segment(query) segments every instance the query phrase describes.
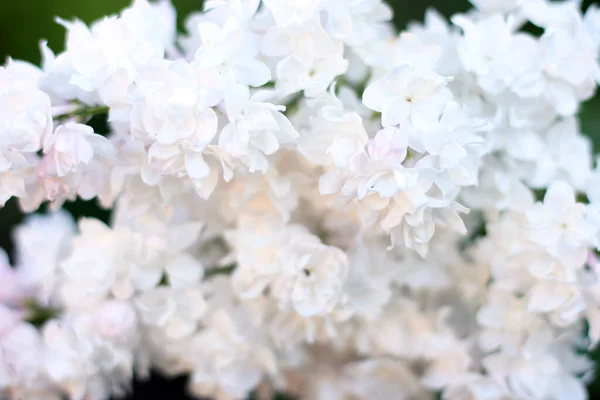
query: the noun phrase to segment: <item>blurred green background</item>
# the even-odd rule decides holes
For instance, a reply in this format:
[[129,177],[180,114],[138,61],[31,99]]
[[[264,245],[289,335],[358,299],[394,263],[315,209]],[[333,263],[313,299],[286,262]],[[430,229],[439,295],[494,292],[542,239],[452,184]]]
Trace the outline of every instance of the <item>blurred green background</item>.
[[[64,29],[53,20],[57,16],[66,19],[78,18],[88,23],[109,14],[113,14],[130,4],[130,0],[0,0],[1,7],[0,16],[0,59],[4,60],[9,56],[16,59],[23,59],[37,64],[40,60],[39,43],[40,39],[46,39],[55,52],[62,51],[64,42]],[[422,20],[426,9],[431,6],[447,16],[467,9],[469,5],[468,0],[388,0],[395,10],[395,22],[401,30],[410,20]],[[593,139],[596,152],[600,151],[600,95],[584,104],[581,115],[582,131]],[[13,199],[0,212],[0,247],[10,251],[11,247],[10,235],[12,226],[22,220],[23,216],[19,211],[16,203]],[[85,203],[79,201],[65,206],[75,217],[86,216],[94,216],[105,220],[109,217],[107,212],[98,208],[93,201]],[[190,12],[201,8],[202,0],[172,0],[178,12],[178,23],[181,30],[186,15]],[[597,378],[590,388],[591,398],[600,398],[600,382]],[[599,1],[585,0],[584,7]]]

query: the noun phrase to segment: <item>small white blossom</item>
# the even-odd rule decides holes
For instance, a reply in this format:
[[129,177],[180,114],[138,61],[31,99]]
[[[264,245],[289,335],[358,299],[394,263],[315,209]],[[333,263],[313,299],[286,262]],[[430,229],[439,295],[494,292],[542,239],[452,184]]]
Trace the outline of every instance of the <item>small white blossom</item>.
[[253,97],[248,99],[246,93],[227,108],[230,121],[222,130],[219,137],[219,145],[232,157],[238,159],[245,164],[250,172],[260,171],[265,173],[270,165],[266,156],[272,155],[283,146],[288,146],[296,141],[298,134],[290,122],[282,113],[285,108],[266,102],[260,98],[265,96],[258,92]]
[[410,122],[416,129],[425,129],[438,118],[451,96],[450,92],[446,89],[446,85],[449,80],[433,73],[422,74],[409,66],[403,65],[395,68],[381,79],[374,82],[367,87],[363,96],[363,102],[368,108],[382,113],[382,123],[384,127]]
[[157,287],[144,293],[135,300],[136,305],[143,323],[164,330],[164,334],[168,337],[178,339],[188,335],[195,331],[196,325],[204,314],[206,307],[201,291],[196,287],[179,290],[174,292],[172,288],[166,287]]

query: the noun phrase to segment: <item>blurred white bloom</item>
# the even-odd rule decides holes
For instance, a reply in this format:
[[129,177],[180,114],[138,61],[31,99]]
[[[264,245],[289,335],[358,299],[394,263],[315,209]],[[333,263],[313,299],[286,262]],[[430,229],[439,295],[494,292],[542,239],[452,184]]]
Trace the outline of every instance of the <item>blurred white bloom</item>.
[[0,313],[2,321],[0,340],[0,349],[2,356],[0,360],[0,393],[15,393],[34,398],[43,398],[45,392],[48,399],[60,399],[60,392],[56,387],[51,376],[45,371],[43,358],[44,346],[41,335],[34,326],[21,320],[19,315],[4,306],[0,306]]
[[104,303],[96,313],[96,325],[101,335],[108,339],[119,340],[125,340],[132,337],[136,330],[137,318],[134,308],[129,303],[116,300],[112,300]]
[[186,358],[190,360],[193,366],[190,382],[190,387],[193,394],[197,396],[212,396],[216,398],[231,399],[247,396],[252,389],[258,385],[264,375],[268,373],[275,374],[274,355],[261,338],[258,326],[254,325],[244,309],[234,308],[217,308],[209,317],[206,322],[207,328],[192,339],[189,354]]
[[342,299],[343,284],[347,274],[348,264],[347,257],[340,249],[320,243],[319,239],[309,233],[300,225],[282,226],[278,224],[261,226],[261,231],[256,232],[256,223],[251,226],[253,231],[262,235],[255,235],[256,242],[249,240],[245,230],[230,233],[228,237],[239,255],[238,266],[233,278],[234,288],[240,291],[241,296],[250,298],[257,297],[268,287],[283,309],[293,308],[304,317],[331,312]]
[[115,157],[115,151],[113,146],[107,139],[100,135],[94,133],[92,128],[82,124],[69,123],[61,126],[51,135],[47,139],[44,145],[44,149],[45,157],[38,168],[43,175],[55,175],[62,178],[71,172],[77,172],[78,168],[81,164],[89,164],[95,158],[101,157],[108,158]]
[[45,371],[58,386],[72,398],[106,398],[112,392],[118,394],[123,393],[128,381],[132,378],[132,370],[133,362],[132,349],[127,345],[119,346],[109,342],[104,342],[89,328],[93,326],[85,316],[71,321],[66,320],[61,322],[52,321],[45,325],[42,332],[44,345],[42,354]]
[[165,336],[178,339],[194,332],[197,324],[205,312],[206,308],[202,294],[198,287],[192,287],[175,291],[171,288],[167,287],[157,287],[144,293],[135,300],[136,305],[143,323],[164,330]]
[[28,194],[26,189],[27,183],[33,176],[33,168],[39,163],[36,154],[42,147],[44,142],[52,131],[51,101],[49,96],[38,88],[38,81],[42,75],[38,69],[25,63],[11,61],[4,67],[0,67],[0,205],[4,205],[11,196],[26,198]]
[[507,0],[509,1],[501,0],[470,0],[471,3],[481,11],[486,13],[495,12],[506,12],[513,11],[521,4],[526,2],[526,0]]
[[[61,267],[67,277],[61,290],[65,301],[75,307],[79,304],[100,299],[110,294],[120,299],[130,299],[138,291],[146,291],[157,286],[165,272],[168,279],[172,279],[174,287],[180,288],[192,285],[202,277],[203,265],[192,258],[183,250],[192,243],[186,238],[162,236],[157,232],[138,232],[126,227],[109,228],[100,221],[92,219],[82,219],[79,223],[80,234],[73,240],[73,250],[66,260],[62,262]],[[172,240],[180,240],[179,244]],[[89,264],[94,266],[90,270]],[[187,244],[181,240],[187,240]],[[194,234],[192,229],[189,233]]]
[[17,272],[21,284],[30,289],[35,290],[37,300],[44,304],[48,304],[55,291],[55,287],[59,265],[68,254],[75,231],[75,224],[72,218],[66,212],[60,211],[46,216],[34,215],[29,216],[25,223],[17,228],[14,233],[16,245]]
[[[2,282],[2,287],[0,291],[0,303],[10,306],[20,306],[28,292],[26,285],[21,277],[21,273],[11,267],[9,258],[5,251],[0,249],[0,278]],[[55,278],[51,274],[50,279]]]

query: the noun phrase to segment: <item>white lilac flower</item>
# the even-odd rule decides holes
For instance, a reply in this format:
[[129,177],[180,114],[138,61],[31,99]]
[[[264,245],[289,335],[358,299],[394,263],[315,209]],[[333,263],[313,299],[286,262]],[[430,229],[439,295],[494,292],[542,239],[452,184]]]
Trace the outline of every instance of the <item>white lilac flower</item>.
[[393,15],[392,8],[381,0],[366,0],[353,2],[349,2],[341,0],[330,0],[325,2],[325,8],[327,11],[327,18],[325,27],[333,38],[342,39],[349,46],[359,46],[363,44],[377,39],[380,30],[386,30],[387,26]]
[[352,157],[363,152],[368,140],[368,137],[360,117],[357,113],[346,111],[340,100],[330,94],[323,94],[321,98],[315,98],[313,108],[321,107],[312,119],[310,128],[302,132],[298,142],[298,151],[314,164],[326,166],[332,164],[337,168],[343,169],[348,166]]
[[266,172],[269,167],[267,156],[274,154],[282,147],[291,145],[296,141],[298,134],[290,122],[282,113],[286,108],[267,102],[267,93],[256,93],[250,99],[246,90],[242,89],[235,100],[230,100],[227,109],[229,122],[221,131],[219,138],[219,145],[230,157],[240,160],[251,173],[257,171]]
[[53,130],[50,97],[38,88],[38,81],[42,75],[38,69],[28,64],[11,61],[6,67],[0,67],[0,204],[4,204],[11,196],[26,198],[28,194],[26,189],[27,183],[34,176],[33,169],[38,164],[38,158],[36,154],[42,147],[44,142]]
[[175,30],[175,14],[170,3],[166,1],[151,4],[146,0],[136,0],[131,7],[123,11],[120,16],[113,16],[95,22],[89,28],[82,22],[78,20],[71,22],[60,20],[67,30],[66,50],[55,57],[50,51],[43,85],[51,92],[67,100],[76,99],[90,103],[102,102],[117,107],[127,102],[127,90],[136,74],[136,70],[152,60],[164,58],[166,50],[173,45]]
[[211,186],[211,170],[204,158],[203,152],[217,134],[218,117],[211,107],[218,104],[222,97],[219,74],[212,69],[198,68],[182,60],[172,62],[161,60],[140,70],[136,80],[136,89],[133,94],[134,98],[131,119],[131,133],[134,138],[143,142],[148,148],[146,173],[142,175],[146,183],[156,184],[162,176],[187,176],[200,191],[206,182]]
[[272,294],[279,302],[282,309],[294,308],[302,316],[309,316],[331,312],[342,299],[342,289],[347,273],[347,257],[340,249],[320,243],[319,239],[309,233],[301,226],[293,225],[287,226],[279,224],[259,226],[256,222],[252,225],[253,230],[259,227],[261,235],[256,235],[253,242],[247,238],[248,227],[237,232],[230,232],[229,239],[240,258],[236,260],[240,267],[235,271],[233,279],[234,288],[245,298],[254,298],[260,295],[268,287]]
[[534,97],[539,96],[543,89],[543,81],[535,79],[539,76],[539,44],[530,34],[516,32],[516,21],[499,14],[493,14],[479,21],[470,19],[461,15],[453,17],[452,22],[463,30],[464,34],[457,44],[458,54],[465,70],[474,73],[480,87],[485,91],[493,95],[501,94],[503,90],[511,89],[520,96],[527,97]]
[[227,76],[239,83],[256,87],[262,86],[271,80],[271,72],[267,65],[259,58],[259,44],[261,39],[259,35],[243,29],[237,20],[227,20],[222,27],[210,21],[201,21],[193,28],[198,32],[201,43],[194,56],[194,60],[203,66],[218,66],[222,71],[223,75]]
[[400,65],[392,70],[381,79],[374,82],[367,87],[363,96],[363,102],[368,108],[382,113],[382,125],[386,127],[392,125],[397,125],[409,122],[417,129],[425,129],[438,119],[446,104],[452,97],[446,86],[449,80],[434,73],[422,73],[407,65]]
[[288,56],[278,63],[276,69],[276,88],[284,93],[289,94],[299,91],[304,91],[304,95],[308,97],[314,97],[326,91],[326,90],[336,77],[343,74],[348,69],[348,61],[343,58],[343,47],[341,43],[337,43],[332,46],[332,48],[320,57],[316,58],[308,65],[303,64],[295,58]]
[[334,49],[334,41],[327,33],[320,24],[319,16],[320,6],[319,1],[313,0],[300,4],[296,4],[292,2],[284,2],[277,0],[269,0],[264,2],[265,7],[271,13],[275,23],[264,35],[261,48],[264,55],[275,57],[289,56],[305,67],[310,68],[316,58],[324,58]]

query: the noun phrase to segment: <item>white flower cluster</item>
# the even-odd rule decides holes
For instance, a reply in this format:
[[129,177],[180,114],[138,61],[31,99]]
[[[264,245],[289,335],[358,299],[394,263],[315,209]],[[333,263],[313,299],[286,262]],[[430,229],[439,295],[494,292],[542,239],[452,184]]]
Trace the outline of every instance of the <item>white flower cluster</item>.
[[[67,29],[66,50],[56,55],[42,42],[42,68],[11,59],[0,70],[0,204],[15,196],[28,213],[49,202],[52,212],[32,215],[16,231],[12,267],[5,253],[0,258],[0,398],[42,400],[101,400],[127,393],[133,376],[145,377],[152,368],[169,375],[188,374],[190,393],[220,400],[244,399],[254,391],[266,396],[277,391],[315,400],[425,399],[466,400],[586,400],[585,385],[593,375],[593,364],[585,355],[600,339],[600,161],[595,169],[591,143],[578,129],[579,104],[593,96],[600,80],[600,8],[592,6],[583,14],[578,1],[523,0],[471,0],[474,8],[447,21],[434,11],[399,34],[393,29],[391,8],[379,0],[207,0],[203,10],[188,17],[185,34],[177,34],[175,12],[169,1],[135,0],[130,8],[87,26],[79,21],[58,21]],[[59,207],[74,199],[95,199],[112,212],[110,225],[89,217],[75,221]],[[110,132],[94,132],[90,118],[105,115]]]

